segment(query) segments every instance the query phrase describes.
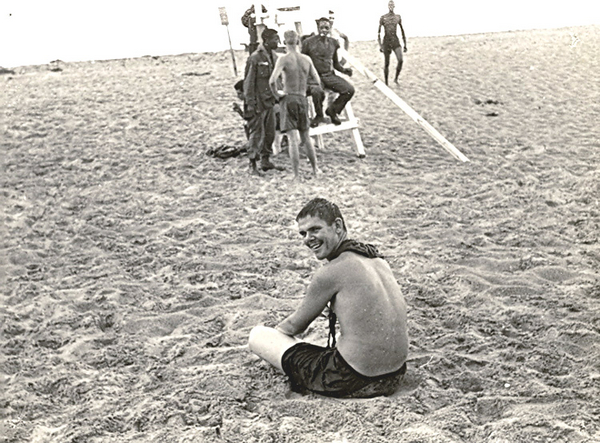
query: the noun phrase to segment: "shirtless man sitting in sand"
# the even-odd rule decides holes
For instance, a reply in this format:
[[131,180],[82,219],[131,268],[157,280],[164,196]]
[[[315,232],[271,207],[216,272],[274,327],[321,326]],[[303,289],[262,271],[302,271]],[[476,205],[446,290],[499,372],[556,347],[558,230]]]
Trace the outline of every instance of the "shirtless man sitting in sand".
[[[250,350],[286,374],[290,379],[293,391],[304,393],[308,391],[335,397],[368,397],[393,394],[406,370],[408,346],[406,304],[391,269],[374,246],[348,239],[345,223],[338,206],[320,197],[310,201],[296,217],[300,234],[304,243],[315,255],[317,259],[328,261],[316,273],[308,287],[306,295],[297,310],[274,328],[259,326],[252,329],[249,339]],[[330,334],[327,348],[300,341],[295,336],[303,332],[328,304]],[[335,319],[339,320],[340,330],[339,339],[336,346]]]
[[[315,176],[318,170],[315,150],[309,132],[308,102],[306,97],[307,85],[309,78],[316,83],[320,83],[318,74],[310,58],[298,52],[299,37],[295,31],[289,30],[284,33],[284,41],[288,52],[277,59],[274,70],[270,78],[269,83],[274,95],[279,98],[280,108],[280,132],[287,133],[289,140],[289,153],[294,174],[294,180],[299,180],[299,145],[301,141],[305,147]],[[280,76],[283,76],[283,91],[277,89],[277,84]]]

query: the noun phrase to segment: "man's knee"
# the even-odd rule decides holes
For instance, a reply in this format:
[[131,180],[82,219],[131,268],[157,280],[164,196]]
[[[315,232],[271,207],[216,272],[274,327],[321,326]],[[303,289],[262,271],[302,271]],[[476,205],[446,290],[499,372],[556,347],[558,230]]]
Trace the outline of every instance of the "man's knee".
[[248,343],[249,348],[252,352],[268,362],[280,370],[282,370],[281,359],[284,353],[299,341],[293,337],[288,336],[280,332],[273,328],[260,325],[253,328],[250,333]]
[[256,350],[264,340],[266,334],[265,330],[268,329],[267,327],[261,325],[253,327],[249,335],[248,341],[248,345],[251,351],[255,352],[255,348]]
[[346,97],[348,101],[349,100],[354,96],[355,90],[354,86],[348,82],[346,82],[346,83],[338,92],[340,95]]
[[348,93],[351,98],[355,93],[355,89],[353,85],[349,84]]
[[355,92],[355,88],[351,83],[344,79],[338,78],[337,82],[328,87],[339,94],[348,97],[352,97]]

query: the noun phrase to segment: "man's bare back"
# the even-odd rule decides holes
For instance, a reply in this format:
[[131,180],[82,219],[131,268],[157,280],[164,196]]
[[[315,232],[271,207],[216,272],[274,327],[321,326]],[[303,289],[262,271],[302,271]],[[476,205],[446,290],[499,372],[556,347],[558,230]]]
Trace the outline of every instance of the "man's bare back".
[[338,285],[339,289],[332,304],[332,309],[336,313],[340,326],[338,349],[349,364],[362,375],[375,376],[395,371],[406,361],[408,348],[406,329],[406,306],[397,284],[387,263],[381,259],[370,259],[351,252],[346,252],[323,268]]
[[286,42],[288,53],[278,58],[272,77],[275,79],[283,74],[283,90],[285,94],[306,95],[308,80],[310,79],[317,84],[321,83],[317,72],[309,56],[300,53],[295,44]]
[[295,52],[290,52],[282,57],[282,66],[284,81],[284,92],[287,94],[300,94],[305,95],[307,87],[307,83],[312,62],[308,56]]

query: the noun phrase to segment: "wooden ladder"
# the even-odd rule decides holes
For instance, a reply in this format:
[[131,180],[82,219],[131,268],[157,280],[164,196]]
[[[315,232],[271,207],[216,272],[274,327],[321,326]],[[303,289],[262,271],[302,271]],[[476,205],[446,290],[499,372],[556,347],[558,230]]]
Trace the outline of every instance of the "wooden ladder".
[[[325,149],[325,146],[322,135],[341,131],[351,131],[351,134],[353,141],[356,154],[359,158],[364,158],[366,155],[359,129],[359,120],[355,115],[352,106],[351,101],[348,101],[340,115],[342,122],[339,126],[332,123],[321,125],[314,128],[310,128],[309,134],[317,138],[317,144],[321,149]],[[332,91],[326,91],[326,102],[329,102],[330,95],[335,93]],[[311,99],[310,103],[311,113],[313,117],[315,114],[314,105]]]

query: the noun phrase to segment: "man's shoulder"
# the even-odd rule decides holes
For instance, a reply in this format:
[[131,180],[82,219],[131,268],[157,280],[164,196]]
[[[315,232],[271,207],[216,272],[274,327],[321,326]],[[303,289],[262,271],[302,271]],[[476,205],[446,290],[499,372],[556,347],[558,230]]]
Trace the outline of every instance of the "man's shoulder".
[[288,64],[293,63],[299,58],[309,57],[307,55],[299,53],[300,52],[287,52],[286,54],[280,55],[277,59],[277,61],[284,64]]
[[248,62],[255,62],[260,61],[263,57],[264,59],[264,54],[262,54],[257,48],[248,58]]
[[381,16],[380,20],[383,21],[389,21],[396,20],[400,20],[400,16],[401,15],[389,12]]
[[372,265],[364,263],[370,263],[376,261],[373,259],[369,259],[351,251],[345,251],[332,261],[328,262],[315,273],[315,278],[323,281],[336,282],[336,284],[343,286],[364,278],[370,275],[366,270]]
[[331,266],[331,270],[334,271],[338,269],[342,269],[345,273],[350,265],[360,264],[360,262],[367,257],[365,257],[355,252],[349,250],[343,252],[337,257],[333,260],[327,263]]
[[306,54],[298,53],[300,54],[298,54],[301,60],[303,60],[308,63],[312,63],[312,59]]
[[304,39],[303,39],[302,43],[302,47],[309,46],[313,44],[317,40],[318,36],[319,35],[313,34],[311,35],[310,35]]

